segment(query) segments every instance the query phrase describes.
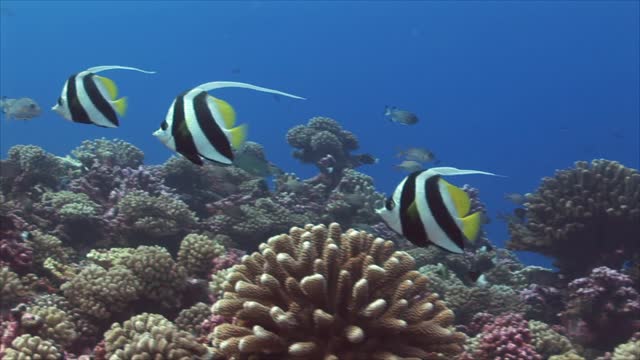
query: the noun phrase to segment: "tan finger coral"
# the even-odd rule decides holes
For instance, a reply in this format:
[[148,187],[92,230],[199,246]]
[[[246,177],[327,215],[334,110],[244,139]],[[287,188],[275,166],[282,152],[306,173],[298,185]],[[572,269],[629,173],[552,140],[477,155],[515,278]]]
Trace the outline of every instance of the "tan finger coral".
[[452,328],[454,315],[436,295],[427,291],[428,279],[415,270],[414,259],[404,252],[394,251],[393,243],[356,230],[350,230],[343,234],[339,225],[333,222],[329,227],[308,225],[303,229],[293,227],[289,233],[273,237],[260,246],[260,251],[244,258],[241,264],[235,266],[226,280],[224,297],[213,306],[213,313],[235,319],[233,324],[222,324],[215,328],[213,343],[217,350],[230,360],[238,359],[369,359],[450,359],[461,352],[465,336]]
[[71,317],[62,310],[52,306],[47,307],[31,306],[28,310],[22,317],[21,325],[31,334],[40,336],[41,338],[52,341],[63,346],[68,346],[77,338],[78,334],[76,333],[74,324]]
[[213,265],[212,260],[224,253],[224,247],[214,239],[208,237],[203,235],[193,234],[189,234],[182,240],[178,254],[178,263],[182,265],[186,270],[188,275],[193,276],[205,277],[211,269]]
[[[509,225],[511,238],[507,245],[511,249],[537,252],[557,259],[556,264],[564,273],[582,274],[594,267],[599,266],[619,267],[625,261],[640,255],[638,240],[640,233],[640,174],[636,169],[628,168],[617,162],[601,159],[590,162],[577,161],[574,168],[556,171],[553,177],[544,178],[541,185],[535,193],[527,195],[527,201],[524,205],[526,210],[526,223],[512,221]],[[580,249],[580,257],[575,257],[576,249]]]
[[153,359],[176,360],[205,359],[209,353],[208,348],[198,342],[190,333],[180,330],[171,322],[162,316],[155,314],[144,313],[133,317],[122,324],[116,323],[105,334],[105,342],[106,358],[111,360],[126,359]]
[[58,360],[63,359],[63,353],[53,343],[44,340],[37,336],[33,336],[26,334],[13,340],[11,347],[6,350],[3,359],[6,360],[29,360],[33,359],[52,360]]

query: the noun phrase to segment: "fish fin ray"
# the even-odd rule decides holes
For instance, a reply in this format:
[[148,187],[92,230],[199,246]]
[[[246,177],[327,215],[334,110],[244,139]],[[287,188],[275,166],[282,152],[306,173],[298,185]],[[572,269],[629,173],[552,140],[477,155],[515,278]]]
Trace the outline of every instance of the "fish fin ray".
[[457,213],[457,217],[465,216],[469,213],[471,206],[470,198],[466,192],[458,187],[453,185],[441,178],[440,179],[446,186],[448,192],[455,207]]
[[115,110],[120,116],[124,116],[127,110],[128,106],[127,97],[123,97],[117,100],[111,102],[114,106]]
[[86,70],[87,71],[93,73],[95,73],[103,71],[116,69],[136,71],[149,74],[154,74],[157,72],[153,71],[149,71],[133,67],[114,65],[106,65],[104,66],[98,66],[92,67]]
[[215,105],[218,109],[223,119],[222,119],[227,129],[231,129],[235,125],[236,119],[236,115],[235,111],[231,105],[225,101],[212,96],[208,97],[213,101]]
[[452,167],[435,167],[428,170],[444,176],[467,175],[478,174],[495,176],[502,177],[506,176],[498,175],[493,173],[475,170],[467,170],[459,169]]
[[96,75],[95,77],[99,80],[106,89],[108,93],[111,100],[115,100],[117,97],[118,93],[118,89],[114,81],[108,78]]
[[481,212],[478,211],[461,219],[462,221],[462,231],[465,236],[469,241],[473,243],[477,238],[479,234],[482,220]]
[[295,95],[272,89],[262,87],[246,83],[225,81],[216,81],[202,84],[196,87],[205,91],[211,91],[216,89],[225,88],[242,88],[249,89],[262,92],[271,93],[293,98],[298,99],[306,100],[305,98]]
[[244,124],[228,130],[229,138],[231,145],[234,149],[238,149],[245,141],[247,136],[247,132],[248,126]]

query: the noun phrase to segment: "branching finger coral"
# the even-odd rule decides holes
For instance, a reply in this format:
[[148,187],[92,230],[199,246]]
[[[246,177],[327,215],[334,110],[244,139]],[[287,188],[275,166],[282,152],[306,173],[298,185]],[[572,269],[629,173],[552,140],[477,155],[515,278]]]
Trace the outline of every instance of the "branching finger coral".
[[[526,211],[526,223],[510,222],[511,239],[507,244],[510,249],[538,252],[556,259],[556,266],[569,275],[582,275],[595,266],[607,266],[618,269],[626,260],[631,260],[640,253],[640,173],[635,169],[625,167],[618,162],[600,159],[589,163],[582,161],[576,163],[574,168],[557,171],[553,178],[544,178],[542,184],[534,194],[527,194]],[[575,256],[575,249],[580,249],[580,256]]]
[[393,359],[397,358],[418,359],[450,359],[461,352],[465,336],[452,328],[454,315],[436,295],[427,291],[427,278],[414,270],[415,262],[407,253],[394,251],[393,243],[362,232],[350,230],[343,234],[339,225],[333,222],[329,227],[308,225],[303,229],[293,227],[289,233],[273,237],[259,247],[261,251],[246,257],[232,269],[225,287],[224,298],[214,305],[213,313],[235,319],[234,324],[223,324],[215,327],[213,345],[229,359]]
[[58,347],[54,344],[39,337],[26,334],[13,340],[11,347],[6,350],[3,359],[6,360],[28,360],[32,359],[53,360],[59,360],[63,359],[63,354]]
[[122,324],[116,323],[105,334],[105,342],[106,358],[111,360],[126,359],[158,359],[173,360],[206,359],[209,351],[205,346],[197,342],[195,338],[188,332],[178,330],[176,326],[161,315],[144,313],[133,317]]

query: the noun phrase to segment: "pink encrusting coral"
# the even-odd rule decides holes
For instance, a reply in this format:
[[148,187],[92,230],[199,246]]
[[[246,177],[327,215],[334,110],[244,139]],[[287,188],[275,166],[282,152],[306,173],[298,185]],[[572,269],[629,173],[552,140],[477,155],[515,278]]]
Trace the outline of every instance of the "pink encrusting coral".
[[[483,326],[481,332],[478,336],[476,345],[461,356],[458,360],[542,360],[542,356],[538,354],[531,343],[532,338],[527,322],[522,315],[510,313],[497,317]],[[483,316],[482,321],[488,321],[487,316]],[[481,321],[478,317],[475,321]]]
[[634,288],[634,284],[630,277],[615,270],[605,267],[600,267],[592,270],[590,276],[577,279],[568,284],[569,298],[566,309],[562,314],[562,318],[571,338],[584,345],[607,349],[628,339],[634,332],[640,330],[640,296]]

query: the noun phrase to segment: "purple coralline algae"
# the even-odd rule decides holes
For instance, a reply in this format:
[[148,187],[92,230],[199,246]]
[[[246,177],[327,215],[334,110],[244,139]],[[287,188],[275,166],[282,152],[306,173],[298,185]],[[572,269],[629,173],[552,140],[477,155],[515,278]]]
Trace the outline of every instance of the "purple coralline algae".
[[600,267],[592,270],[591,274],[587,277],[576,279],[568,285],[569,297],[566,310],[561,314],[564,324],[568,331],[569,336],[579,343],[587,346],[605,349],[609,348],[626,340],[636,331],[640,330],[640,296],[633,286],[633,282],[628,276],[607,267]]

